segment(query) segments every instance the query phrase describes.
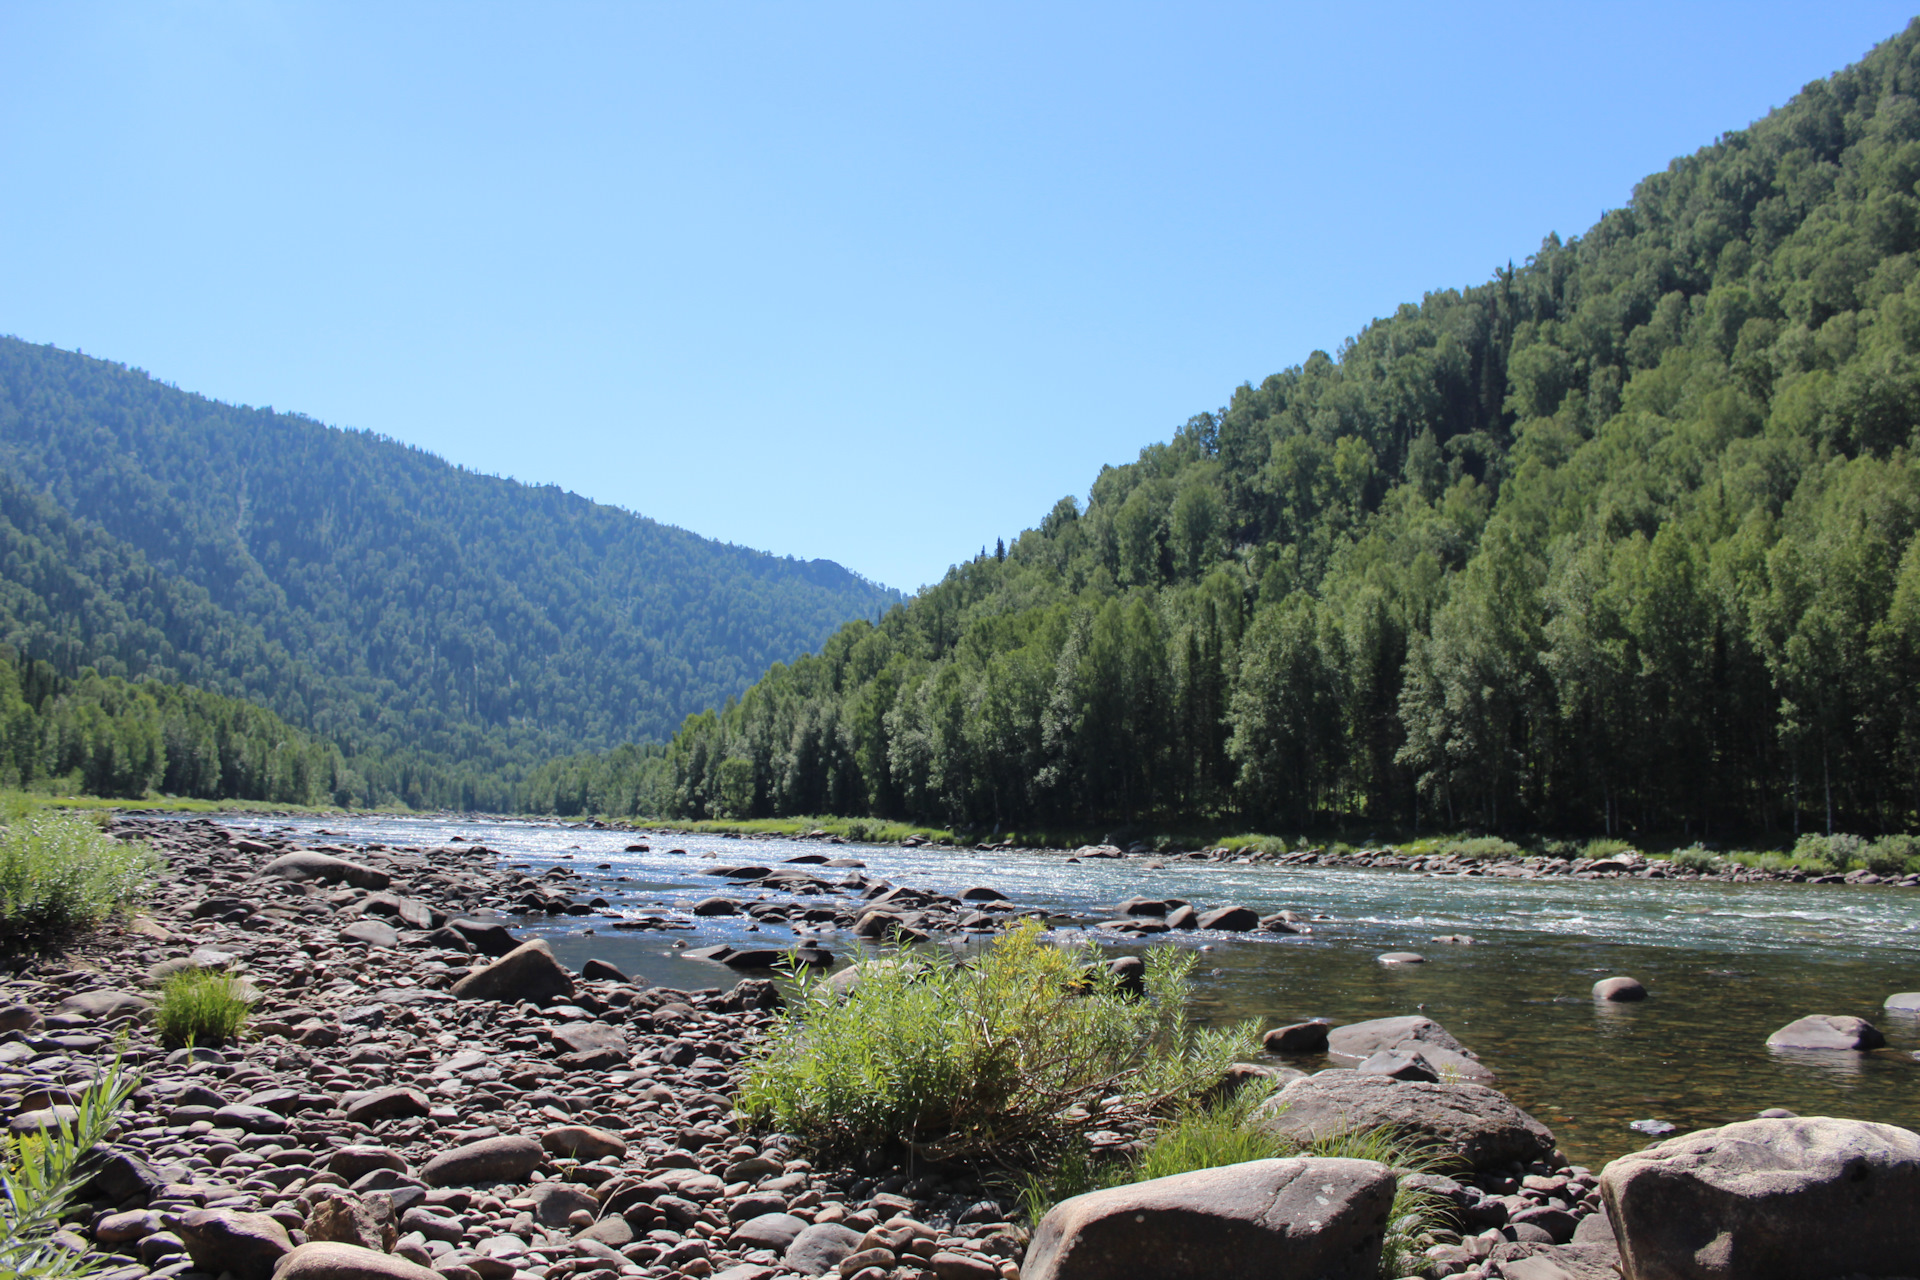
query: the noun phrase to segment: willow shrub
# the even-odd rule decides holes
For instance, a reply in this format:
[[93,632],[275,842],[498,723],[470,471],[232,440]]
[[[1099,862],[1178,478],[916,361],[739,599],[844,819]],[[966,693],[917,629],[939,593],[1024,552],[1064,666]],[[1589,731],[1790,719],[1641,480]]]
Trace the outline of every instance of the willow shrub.
[[1168,1110],[1215,1083],[1231,1063],[1256,1051],[1253,1023],[1222,1031],[1195,1029],[1186,1016],[1194,954],[1169,947],[1147,951],[1144,995],[1130,995],[1104,968],[1096,946],[1056,947],[1030,922],[998,938],[968,964],[905,949],[864,966],[859,984],[844,995],[821,979],[802,978],[782,1023],[750,1064],[737,1104],[752,1121],[790,1131],[832,1155],[864,1155],[901,1149],[934,1161],[991,1162],[1014,1168],[1059,1155],[1081,1131]]
[[101,1255],[74,1254],[54,1237],[91,1172],[88,1155],[110,1135],[118,1115],[141,1080],[139,1073],[115,1059],[76,1100],[76,1117],[34,1134],[0,1135],[0,1275],[28,1280],[68,1280],[103,1269]]
[[51,949],[106,920],[112,913],[140,901],[158,868],[158,858],[143,845],[111,839],[87,818],[61,813],[41,813],[15,818],[0,836],[0,951],[22,952]]

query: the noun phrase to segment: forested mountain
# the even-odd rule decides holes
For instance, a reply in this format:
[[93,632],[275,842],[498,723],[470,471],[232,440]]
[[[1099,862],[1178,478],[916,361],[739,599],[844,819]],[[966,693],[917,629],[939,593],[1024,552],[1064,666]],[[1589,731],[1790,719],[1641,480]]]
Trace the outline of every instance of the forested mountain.
[[1215,815],[1281,829],[1337,821],[1685,834],[1911,825],[1920,788],[1920,540],[1920,29],[1912,28],[1783,108],[1645,179],[1627,206],[1474,287],[1431,292],[1342,346],[1248,386],[1127,465],[1103,469],[1084,508],[1067,498],[1001,553],[964,564],[879,623],[851,621],[815,655],[774,667],[735,704],[688,719],[663,757],[555,765],[546,775],[682,814],[868,813],[966,825],[1105,822],[1158,815]]
[[560,753],[665,735],[686,715],[738,692],[770,663],[813,647],[851,616],[873,616],[900,597],[827,561],[801,562],[725,545],[560,491],[472,473],[387,438],[330,428],[299,415],[226,405],[161,384],[139,371],[69,352],[0,338],[0,638],[70,677],[89,664],[106,674],[183,681],[254,701],[341,747],[353,764],[354,799],[499,808],[513,803],[513,781],[531,763]]

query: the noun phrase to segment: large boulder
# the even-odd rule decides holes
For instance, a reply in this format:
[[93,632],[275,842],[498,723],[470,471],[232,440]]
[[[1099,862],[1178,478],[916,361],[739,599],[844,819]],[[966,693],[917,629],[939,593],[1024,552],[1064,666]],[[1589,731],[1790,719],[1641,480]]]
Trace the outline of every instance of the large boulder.
[[1850,1051],[1867,1051],[1885,1046],[1885,1038],[1872,1024],[1861,1018],[1843,1015],[1812,1015],[1800,1018],[1772,1033],[1766,1041],[1769,1048]]
[[1333,1063],[1352,1067],[1384,1050],[1420,1051],[1441,1074],[1472,1082],[1490,1083],[1496,1075],[1439,1023],[1422,1016],[1415,1015],[1371,1020],[1333,1028],[1328,1035],[1326,1053]]
[[1617,1238],[1626,1275],[1636,1280],[1791,1280],[1813,1276],[1913,1277],[1920,1271],[1920,1135],[1901,1128],[1846,1119],[1799,1117],[1747,1121],[1693,1133],[1617,1159],[1603,1169],[1599,1185]]
[[1395,1174],[1377,1162],[1319,1157],[1261,1160],[1172,1176],[1072,1197],[1053,1208],[1039,1223],[1021,1270],[1022,1280],[1130,1280],[1147,1275],[1164,1280],[1374,1280],[1396,1187]]
[[277,1263],[294,1249],[285,1227],[269,1215],[226,1210],[196,1209],[165,1218],[166,1226],[182,1239],[196,1269],[215,1275],[230,1271],[236,1280],[270,1280]]
[[532,939],[519,945],[505,955],[454,983],[450,990],[457,998],[517,1002],[523,1000],[539,1003],[561,996],[570,996],[575,992],[572,976],[555,958],[547,942],[542,939]]
[[1899,1013],[1920,1014],[1920,991],[1890,994],[1883,1006],[1887,1011]]
[[390,885],[390,877],[386,872],[330,855],[308,850],[296,850],[275,858],[262,867],[258,874],[299,881],[316,881],[324,883],[344,882],[355,887],[370,890],[382,890]]
[[800,1231],[782,1256],[787,1267],[808,1276],[820,1276],[836,1268],[843,1259],[854,1253],[863,1237],[862,1233],[838,1223],[817,1223]]
[[531,1139],[519,1136],[499,1136],[479,1140],[438,1155],[423,1165],[419,1177],[430,1187],[468,1186],[488,1182],[522,1180],[540,1164],[542,1157],[541,1145]]
[[1346,1070],[1328,1070],[1292,1081],[1254,1112],[1256,1122],[1294,1141],[1304,1142],[1339,1133],[1382,1126],[1391,1127],[1413,1141],[1439,1145],[1476,1168],[1543,1159],[1555,1148],[1552,1132],[1493,1088],[1469,1082],[1440,1083],[1398,1080]]
[[447,1280],[443,1273],[417,1264],[404,1258],[344,1243],[326,1242],[309,1242],[289,1252],[274,1275],[274,1280]]

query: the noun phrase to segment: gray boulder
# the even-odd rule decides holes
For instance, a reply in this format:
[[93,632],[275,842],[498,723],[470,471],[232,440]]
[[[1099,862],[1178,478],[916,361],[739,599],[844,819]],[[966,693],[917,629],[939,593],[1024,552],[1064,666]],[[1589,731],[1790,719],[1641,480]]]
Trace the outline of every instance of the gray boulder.
[[1496,1074],[1477,1059],[1476,1055],[1437,1022],[1423,1016],[1414,1015],[1370,1020],[1333,1028],[1328,1034],[1327,1053],[1331,1061],[1341,1066],[1355,1066],[1383,1050],[1420,1051],[1443,1078],[1450,1076],[1463,1080],[1489,1084]]
[[548,944],[543,939],[534,939],[520,944],[505,955],[454,983],[450,990],[458,998],[514,1002],[526,1000],[538,1003],[560,996],[570,996],[575,992],[572,976],[555,958]]
[[261,868],[259,875],[302,881],[316,881],[324,883],[344,882],[355,887],[370,890],[382,890],[390,885],[390,877],[386,872],[315,851],[299,850],[280,855]]
[[1770,1035],[1766,1043],[1771,1048],[1849,1051],[1867,1051],[1885,1046],[1885,1038],[1872,1024],[1861,1018],[1842,1015],[1812,1015],[1798,1019]]
[[1259,928],[1260,920],[1257,912],[1242,906],[1226,906],[1200,914],[1197,923],[1198,929],[1209,930],[1243,932]]
[[1611,1002],[1632,1002],[1646,999],[1647,992],[1643,984],[1629,976],[1615,976],[1600,980],[1593,985],[1592,994],[1596,1000]]
[[810,1226],[799,1233],[785,1251],[784,1260],[788,1268],[810,1276],[819,1276],[837,1267],[840,1261],[853,1253],[862,1239],[862,1233],[836,1223],[823,1223]]
[[595,1196],[581,1186],[554,1181],[535,1184],[526,1194],[533,1203],[532,1215],[543,1227],[562,1228],[568,1226],[571,1213],[583,1211],[598,1219],[601,1207]]
[[520,1180],[537,1168],[542,1158],[541,1146],[531,1139],[519,1136],[499,1136],[470,1143],[434,1157],[420,1171],[420,1179],[430,1187],[467,1186],[487,1182]]
[[1887,1011],[1914,1014],[1920,1014],[1920,992],[1895,993],[1888,997],[1883,1006]]
[[755,1216],[740,1224],[732,1231],[729,1242],[737,1247],[768,1249],[778,1252],[788,1249],[809,1224],[796,1216],[782,1212],[771,1212]]
[[230,1271],[236,1280],[269,1280],[278,1262],[294,1248],[284,1226],[269,1215],[225,1210],[196,1209],[164,1219],[168,1228],[181,1238],[196,1268],[214,1275]]
[[1295,1141],[1304,1142],[1336,1133],[1379,1126],[1391,1127],[1412,1140],[1441,1146],[1476,1168],[1544,1159],[1555,1149],[1552,1131],[1490,1087],[1469,1082],[1443,1083],[1398,1080],[1346,1070],[1330,1070],[1292,1081],[1254,1113],[1256,1122]]
[[1263,1045],[1270,1052],[1299,1053],[1321,1053],[1327,1051],[1331,1024],[1323,1020],[1312,1020],[1306,1022],[1286,1025],[1266,1032],[1263,1038]]
[[398,946],[400,935],[394,927],[378,920],[360,919],[346,926],[340,933],[344,941],[358,943],[373,947],[393,948]]
[[1369,1161],[1316,1157],[1262,1160],[1193,1172],[1076,1196],[1056,1205],[1038,1225],[1021,1270],[1023,1280],[1133,1280],[1146,1274],[1164,1280],[1372,1280],[1376,1273],[1397,1179],[1384,1165]]
[[1891,1126],[1844,1119],[1801,1117],[1746,1121],[1686,1135],[1612,1161],[1601,1173],[1600,1188],[1618,1240],[1625,1274],[1638,1280],[1792,1280],[1813,1276],[1912,1277],[1920,1267],[1920,1134]]
[[443,1273],[423,1266],[404,1258],[344,1243],[326,1242],[310,1242],[290,1251],[274,1276],[274,1280],[448,1280]]

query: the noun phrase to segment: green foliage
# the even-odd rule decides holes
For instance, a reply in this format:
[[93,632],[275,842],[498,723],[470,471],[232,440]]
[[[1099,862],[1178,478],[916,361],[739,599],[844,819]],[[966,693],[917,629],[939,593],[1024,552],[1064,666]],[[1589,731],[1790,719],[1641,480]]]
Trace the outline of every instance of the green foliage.
[[1148,952],[1145,997],[1128,996],[1098,962],[1098,948],[1055,948],[1031,922],[999,938],[965,966],[904,951],[864,966],[859,984],[844,997],[823,980],[804,980],[781,1025],[749,1067],[736,1104],[754,1121],[794,1132],[832,1155],[864,1155],[901,1146],[925,1158],[1029,1164],[1066,1146],[1071,1135],[1125,1115],[1143,1116],[1199,1092],[1255,1047],[1251,1025],[1224,1032],[1196,1030],[1187,1023],[1188,977],[1195,957],[1168,947]]
[[1719,865],[1719,859],[1713,854],[1698,845],[1676,851],[1670,855],[1670,860],[1675,870],[1688,871],[1704,874],[1716,871]]
[[1439,289],[1371,325],[1333,356],[1317,351],[1094,479],[1087,504],[1065,499],[1006,549],[959,565],[900,610],[845,626],[814,655],[774,667],[735,704],[685,720],[652,787],[672,815],[847,813],[976,830],[1142,823],[1170,814],[1267,830],[1391,826],[1709,836],[1807,829],[1903,830],[1915,820],[1920,733],[1920,245],[1903,219],[1920,167],[1920,25],[1761,120],[1673,163],[1577,240],[1550,238],[1523,264],[1467,289]]
[[1866,869],[1881,875],[1898,875],[1920,871],[1920,838],[1905,834],[1897,834],[1880,838],[1870,844],[1863,858]]
[[0,641],[72,678],[86,665],[105,675],[189,685],[253,702],[340,748],[353,766],[347,789],[360,805],[399,800],[416,807],[511,808],[524,771],[558,754],[665,736],[687,715],[739,693],[761,670],[819,643],[849,617],[874,617],[900,596],[827,561],[798,561],[719,543],[563,492],[473,473],[386,438],[329,428],[300,415],[226,405],[176,390],[134,369],[8,338],[0,342]]
[[1581,851],[1581,856],[1596,860],[1607,858],[1634,851],[1633,845],[1627,841],[1608,838],[1597,838],[1586,842]]
[[51,1239],[90,1173],[86,1156],[110,1133],[119,1112],[140,1082],[140,1075],[117,1060],[100,1072],[76,1100],[77,1119],[33,1135],[0,1137],[0,1274],[31,1280],[63,1280],[102,1269],[99,1255],[84,1259],[53,1244]]
[[1832,835],[1807,834],[1800,837],[1793,849],[1793,857],[1802,863],[1825,867],[1834,871],[1846,871],[1857,859],[1863,859],[1867,851],[1869,842],[1860,836],[1844,833],[1837,833]]
[[56,949],[115,913],[141,900],[158,868],[158,859],[145,845],[108,838],[92,820],[67,814],[41,813],[13,819],[0,835],[0,954]]
[[156,1031],[164,1045],[174,1048],[198,1045],[215,1046],[239,1040],[250,1014],[253,1001],[245,988],[244,980],[226,971],[192,968],[170,975],[164,982],[154,1016]]
[[1438,853],[1470,860],[1487,860],[1492,861],[1518,859],[1525,856],[1525,850],[1512,842],[1496,837],[1464,837],[1439,842]]

